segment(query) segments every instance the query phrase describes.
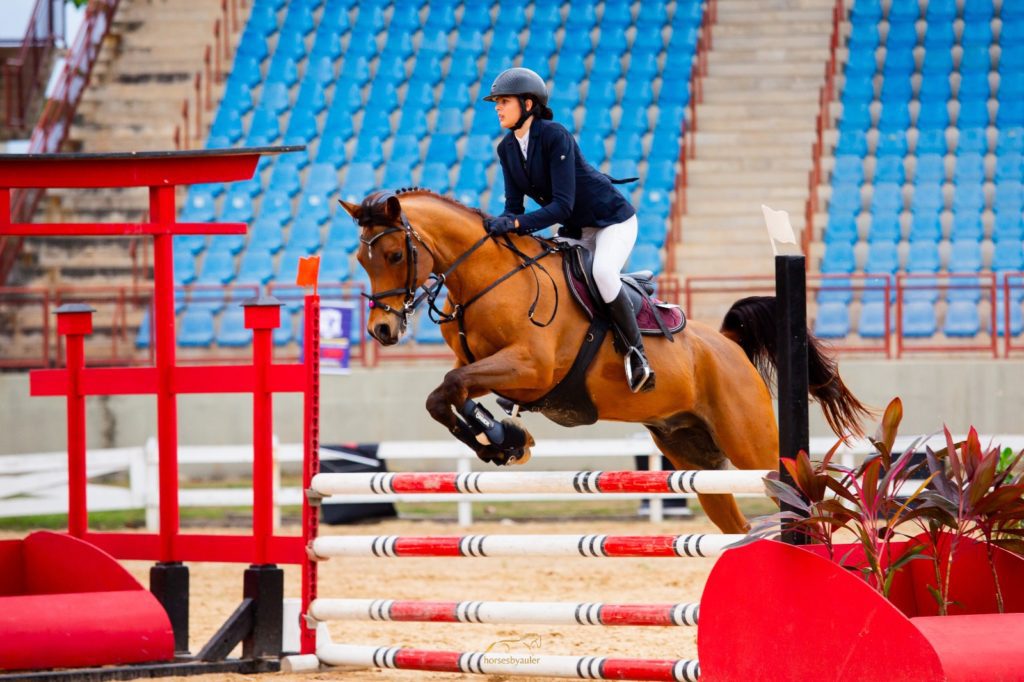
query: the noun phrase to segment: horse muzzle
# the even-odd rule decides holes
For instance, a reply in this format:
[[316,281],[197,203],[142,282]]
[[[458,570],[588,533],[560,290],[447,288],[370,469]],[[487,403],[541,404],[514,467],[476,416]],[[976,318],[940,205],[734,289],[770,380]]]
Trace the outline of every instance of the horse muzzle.
[[380,322],[370,326],[368,330],[371,336],[384,346],[390,346],[398,343],[401,335],[401,331],[397,325],[392,325],[387,322]]

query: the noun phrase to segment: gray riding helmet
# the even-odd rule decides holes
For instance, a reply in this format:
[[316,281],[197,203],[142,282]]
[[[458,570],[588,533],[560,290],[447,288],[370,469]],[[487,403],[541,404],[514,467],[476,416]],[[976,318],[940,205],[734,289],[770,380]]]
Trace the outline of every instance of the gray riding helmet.
[[536,72],[527,68],[515,67],[506,70],[499,74],[492,84],[489,95],[484,96],[483,101],[494,101],[501,96],[533,96],[540,105],[547,106],[549,96],[545,82]]

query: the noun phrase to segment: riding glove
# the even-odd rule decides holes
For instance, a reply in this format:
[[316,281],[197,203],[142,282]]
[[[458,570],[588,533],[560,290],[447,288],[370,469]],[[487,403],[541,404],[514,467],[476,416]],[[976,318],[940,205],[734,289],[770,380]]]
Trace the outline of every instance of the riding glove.
[[515,226],[514,217],[503,215],[486,219],[484,225],[487,232],[493,236],[500,236],[515,230]]

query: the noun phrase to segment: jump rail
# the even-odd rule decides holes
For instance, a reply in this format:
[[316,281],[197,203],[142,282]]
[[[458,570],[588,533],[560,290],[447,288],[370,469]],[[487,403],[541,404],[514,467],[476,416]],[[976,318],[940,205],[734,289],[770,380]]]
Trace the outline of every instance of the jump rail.
[[619,626],[697,626],[699,614],[699,603],[658,604],[609,604],[589,602],[506,602],[484,601],[436,601],[321,598],[311,604],[309,615],[317,621],[369,621],[519,624]]
[[468,653],[340,644],[331,642],[319,646],[317,656],[301,656],[285,659],[282,670],[295,672],[312,669],[321,662],[334,666],[348,666],[419,670],[441,672],[569,678],[577,679],[650,680],[669,682],[696,682],[700,674],[699,662],[692,660],[626,659],[595,656],[539,655],[528,652],[474,652]]
[[321,559],[341,557],[369,556],[384,557],[559,557],[578,556],[596,558],[631,557],[718,557],[731,546],[747,537],[740,534],[685,534],[677,535],[621,536],[599,535],[488,535],[411,537],[395,536],[329,536],[316,538],[311,545],[313,556]]
[[579,494],[674,493],[765,493],[763,478],[772,472],[767,470],[733,471],[636,471],[606,472],[598,471],[532,472],[418,473],[382,473],[318,474],[313,478],[312,489],[321,495],[458,493],[467,494],[539,493]]

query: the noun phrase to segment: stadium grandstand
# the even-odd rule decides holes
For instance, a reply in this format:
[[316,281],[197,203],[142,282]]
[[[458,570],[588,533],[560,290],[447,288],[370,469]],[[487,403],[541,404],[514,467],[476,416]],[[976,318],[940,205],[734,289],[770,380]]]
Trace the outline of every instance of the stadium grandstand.
[[[787,210],[809,258],[813,327],[842,351],[890,356],[918,351],[1011,354],[1024,331],[1024,270],[1021,155],[1024,142],[1024,5],[1006,0],[811,0],[765,3],[749,0],[182,0],[174,2],[92,0],[79,36],[68,40],[68,64],[35,127],[8,112],[6,138],[31,137],[28,150],[92,152],[297,145],[305,150],[265,157],[250,182],[192,186],[179,195],[179,220],[247,222],[248,235],[176,237],[174,259],[178,297],[178,344],[185,358],[247,357],[251,341],[237,301],[268,291],[285,302],[285,324],[273,336],[281,357],[298,354],[302,291],[293,284],[300,256],[320,254],[322,295],[354,299],[369,283],[354,258],[358,230],[336,200],[358,201],[373,189],[423,186],[495,215],[505,207],[502,176],[494,149],[502,133],[490,104],[480,101],[495,76],[509,66],[527,66],[546,78],[556,119],[572,131],[589,162],[611,176],[641,178],[619,187],[637,208],[641,234],[628,267],[657,272],[663,297],[683,303],[692,317],[716,321],[738,290],[759,294],[772,286],[770,252],[760,205]],[[147,240],[45,240],[5,241],[0,258],[3,312],[0,334],[0,361],[10,367],[52,363],[59,352],[45,315],[56,302],[88,298],[97,309],[96,358],[145,360],[150,352],[148,293],[152,261]],[[145,193],[55,191],[15,201],[14,209],[39,220],[142,219]],[[436,324],[419,314],[405,341],[379,358],[448,358]],[[364,332],[356,327],[351,338],[355,355],[367,361]]]

